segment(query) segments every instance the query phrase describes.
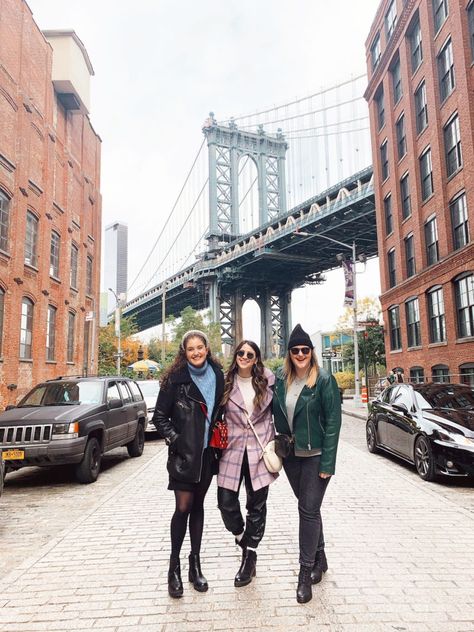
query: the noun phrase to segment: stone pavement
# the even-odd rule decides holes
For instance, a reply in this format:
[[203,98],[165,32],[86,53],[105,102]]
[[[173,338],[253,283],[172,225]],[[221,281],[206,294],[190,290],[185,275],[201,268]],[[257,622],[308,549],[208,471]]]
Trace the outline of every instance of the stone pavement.
[[[235,589],[232,581],[239,564],[239,554],[230,535],[224,531],[216,506],[214,482],[208,496],[202,559],[211,590],[200,595],[185,582],[185,596],[180,600],[169,599],[166,590],[169,521],[173,508],[173,494],[166,490],[165,447],[143,464],[134,460],[135,472],[111,490],[101,502],[77,518],[39,550],[27,550],[14,571],[0,580],[0,631],[5,632],[74,631],[137,632],[229,630],[263,630],[374,631],[453,632],[474,631],[474,514],[436,492],[436,488],[408,475],[386,458],[372,455],[345,439],[346,432],[363,432],[364,423],[345,416],[337,473],[329,486],[323,511],[330,569],[319,586],[314,587],[314,600],[303,606],[295,602],[297,568],[297,506],[283,474],[270,490],[267,532],[258,552],[257,579],[248,587]],[[186,542],[183,552],[183,579],[186,575],[189,546]]]

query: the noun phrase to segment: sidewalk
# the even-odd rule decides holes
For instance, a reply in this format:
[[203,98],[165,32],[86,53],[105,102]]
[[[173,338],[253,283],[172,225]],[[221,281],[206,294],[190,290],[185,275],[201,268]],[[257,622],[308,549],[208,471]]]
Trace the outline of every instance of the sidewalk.
[[187,541],[183,549],[182,562],[185,593],[181,601],[168,598],[166,580],[169,551],[169,522],[173,509],[173,494],[166,490],[166,448],[110,493],[107,499],[33,555],[18,561],[18,568],[0,582],[0,628],[2,632],[76,631],[133,632],[204,632],[208,630],[271,631],[302,630],[364,632],[374,631],[453,632],[474,632],[474,515],[432,491],[430,486],[403,475],[403,468],[390,468],[383,457],[375,457],[345,441],[342,433],[337,472],[328,489],[323,510],[329,569],[321,584],[314,587],[314,599],[304,606],[295,603],[298,551],[298,522],[296,502],[284,475],[270,489],[267,531],[258,553],[257,578],[248,587],[235,589],[232,581],[241,559],[230,534],[225,533],[216,505],[215,482],[207,497],[202,566],[211,586],[207,593],[199,594],[187,583]]
[[354,404],[354,399],[344,399],[342,404],[342,408],[343,414],[351,416],[360,419],[366,420],[368,413],[367,404],[361,404],[361,406],[357,407]]

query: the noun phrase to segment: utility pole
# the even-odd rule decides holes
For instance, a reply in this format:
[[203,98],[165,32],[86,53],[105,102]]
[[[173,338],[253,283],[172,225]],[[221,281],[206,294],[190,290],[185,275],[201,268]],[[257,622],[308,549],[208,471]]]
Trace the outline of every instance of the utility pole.
[[118,296],[114,290],[109,287],[108,289],[112,292],[116,300],[115,317],[115,333],[117,337],[117,350],[116,359],[117,375],[120,376],[121,374],[121,359],[122,355],[121,346],[121,306],[122,308],[121,297],[122,295]]
[[165,365],[165,361],[166,331],[165,323],[166,317],[166,281],[164,281],[162,287],[162,346],[161,353],[162,369]]

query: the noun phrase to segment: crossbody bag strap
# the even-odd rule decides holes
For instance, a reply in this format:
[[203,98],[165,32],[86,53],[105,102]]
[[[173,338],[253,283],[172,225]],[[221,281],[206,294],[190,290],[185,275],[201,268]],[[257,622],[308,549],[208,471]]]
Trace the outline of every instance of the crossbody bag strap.
[[262,450],[262,456],[265,449],[258,435],[247,411],[244,411],[249,425],[251,428]]

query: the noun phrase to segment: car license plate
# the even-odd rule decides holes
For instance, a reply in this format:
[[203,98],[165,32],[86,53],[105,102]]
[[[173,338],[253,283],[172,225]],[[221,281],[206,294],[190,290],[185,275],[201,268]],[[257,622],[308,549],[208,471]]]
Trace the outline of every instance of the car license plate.
[[10,460],[20,460],[24,459],[24,450],[21,450],[14,449],[10,450],[7,450],[2,452],[2,459],[3,461]]

